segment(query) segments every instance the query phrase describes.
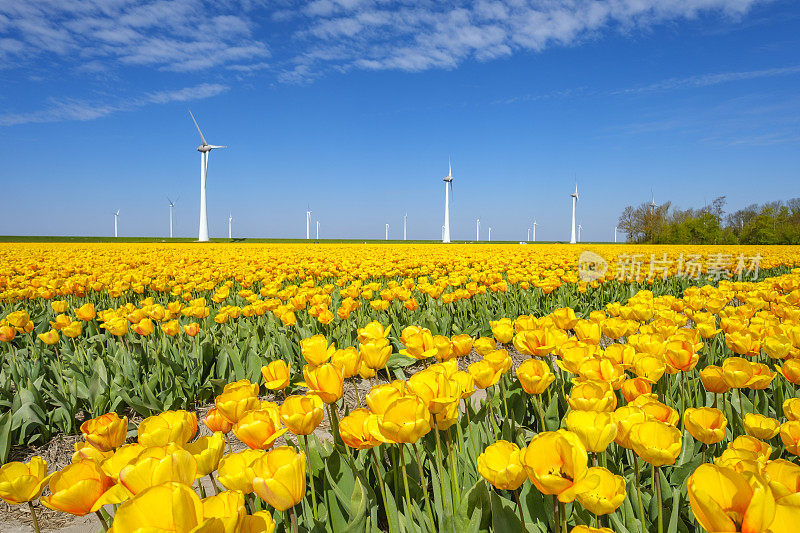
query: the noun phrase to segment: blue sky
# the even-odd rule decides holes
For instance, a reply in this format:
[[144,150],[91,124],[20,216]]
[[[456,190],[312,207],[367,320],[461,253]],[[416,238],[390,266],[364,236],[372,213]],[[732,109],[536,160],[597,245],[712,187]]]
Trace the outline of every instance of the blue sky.
[[408,212],[408,238],[438,239],[443,215],[443,181],[450,155],[455,176],[452,230],[454,239],[474,239],[476,217],[482,218],[483,240],[490,225],[494,239],[522,240],[535,217],[538,239],[569,239],[570,193],[577,178],[581,196],[578,213],[585,240],[609,240],[621,209],[648,200],[652,187],[657,200],[694,208],[726,193],[729,209],[797,195],[800,149],[800,6],[789,0],[507,0],[503,1],[253,0],[133,2],[126,0],[0,2],[0,185],[3,189],[0,234],[55,235],[113,235],[113,210],[120,209],[120,236],[162,236],[168,234],[168,197],[180,196],[175,212],[176,236],[196,236],[199,207],[199,139],[186,109],[193,110],[209,143],[230,146],[211,154],[209,169],[209,224],[212,237],[227,236],[227,213],[232,212],[236,237],[299,237],[305,234],[305,208],[310,205],[323,237],[382,238],[388,221],[392,238],[402,237],[402,214]]

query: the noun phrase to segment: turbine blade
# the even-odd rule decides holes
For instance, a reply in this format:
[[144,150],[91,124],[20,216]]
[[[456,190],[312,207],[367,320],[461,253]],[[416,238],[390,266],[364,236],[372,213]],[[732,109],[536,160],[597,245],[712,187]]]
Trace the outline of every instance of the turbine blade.
[[202,144],[204,146],[208,145],[207,144],[196,120],[191,111],[189,109],[190,115],[196,127],[201,138]]

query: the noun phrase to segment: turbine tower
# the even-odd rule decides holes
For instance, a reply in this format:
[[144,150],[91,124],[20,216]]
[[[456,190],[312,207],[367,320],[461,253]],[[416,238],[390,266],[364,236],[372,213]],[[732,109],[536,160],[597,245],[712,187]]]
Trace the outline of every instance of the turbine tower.
[[527,228],[527,239],[525,240],[530,241],[531,239],[531,227]]
[[197,129],[201,139],[202,144],[196,148],[201,154],[200,215],[198,238],[199,242],[209,242],[207,214],[207,205],[206,186],[208,162],[210,151],[214,149],[225,148],[227,146],[210,145],[206,142],[197,122],[190,110],[189,111],[192,119]]
[[406,234],[407,224],[407,213],[405,213],[403,219],[403,239],[405,242],[407,233]]
[[617,226],[615,226],[614,229],[614,243],[617,243]]
[[309,207],[307,207],[306,216],[306,239],[310,241],[310,217],[312,212]]
[[452,167],[449,159],[449,168],[448,175],[442,179],[445,183],[445,207],[444,222],[442,238],[442,243],[450,243],[450,220],[449,209],[450,195],[452,192],[452,182],[453,184]]
[[117,238],[118,236],[118,224],[117,224],[120,211],[121,210],[117,210],[114,214],[114,237]]
[[232,222],[233,220],[232,215],[233,214],[229,213],[228,222],[228,238],[231,239],[232,239]]
[[570,195],[572,198],[572,214],[571,231],[570,244],[576,244],[576,226],[575,222],[576,204],[579,198],[577,184],[576,182],[575,187],[575,192]]
[[579,223],[578,225],[578,242],[581,242],[581,235],[582,227]]
[[385,240],[389,241],[388,237],[388,234],[390,225],[387,222],[385,225]]
[[173,239],[173,209],[177,201],[178,200],[174,201],[174,202],[167,197],[169,204],[169,237]]
[[649,205],[652,213],[658,206],[659,205],[655,203],[654,199],[654,195],[652,189],[651,190],[651,201]]
[[492,227],[489,227],[488,230],[488,242],[491,242],[491,235]]
[[319,240],[319,232],[320,222],[318,219],[316,222],[316,240]]
[[479,242],[480,238],[480,218],[477,218],[476,225],[476,242]]
[[536,242],[536,228],[537,224],[536,220],[534,220],[533,225],[533,242]]

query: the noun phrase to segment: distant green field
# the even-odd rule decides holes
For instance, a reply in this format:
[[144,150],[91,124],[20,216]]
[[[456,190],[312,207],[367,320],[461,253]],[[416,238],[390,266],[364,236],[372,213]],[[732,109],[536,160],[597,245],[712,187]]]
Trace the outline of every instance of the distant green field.
[[[170,238],[132,237],[122,237],[118,238],[108,237],[73,236],[0,236],[0,243],[115,243],[197,243],[194,238]],[[244,238],[239,239],[213,238],[209,242],[216,243],[322,243],[326,244],[345,243],[394,244],[437,244],[441,241],[427,240],[410,240],[356,239],[321,239],[317,240],[295,239],[266,239]],[[480,241],[480,244],[516,244],[520,241]],[[554,241],[538,241],[530,244],[552,244]],[[470,243],[473,241],[453,241],[453,243]]]

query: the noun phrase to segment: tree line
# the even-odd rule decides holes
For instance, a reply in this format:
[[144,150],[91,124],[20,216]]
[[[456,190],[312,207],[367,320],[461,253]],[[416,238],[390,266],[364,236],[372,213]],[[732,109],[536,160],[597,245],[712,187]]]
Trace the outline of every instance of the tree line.
[[653,202],[643,203],[637,207],[627,206],[619,217],[617,228],[627,235],[627,242],[661,244],[800,244],[800,198],[750,205],[731,213],[725,211],[726,197],[721,195],[709,204],[699,209],[690,208],[683,210],[672,206],[671,201],[658,205]]

